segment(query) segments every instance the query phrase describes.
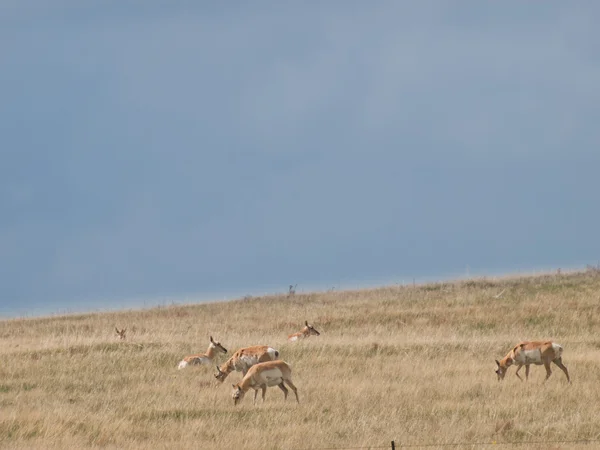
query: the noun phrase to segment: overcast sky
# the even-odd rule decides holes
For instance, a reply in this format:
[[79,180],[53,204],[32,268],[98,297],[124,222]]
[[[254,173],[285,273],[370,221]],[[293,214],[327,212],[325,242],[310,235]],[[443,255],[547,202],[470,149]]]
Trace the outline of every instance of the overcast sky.
[[105,2],[4,0],[0,4],[0,316],[124,307],[284,290],[298,282],[298,290],[462,275],[469,273],[496,273],[595,264],[600,258],[600,145],[600,3],[595,1],[410,1]]

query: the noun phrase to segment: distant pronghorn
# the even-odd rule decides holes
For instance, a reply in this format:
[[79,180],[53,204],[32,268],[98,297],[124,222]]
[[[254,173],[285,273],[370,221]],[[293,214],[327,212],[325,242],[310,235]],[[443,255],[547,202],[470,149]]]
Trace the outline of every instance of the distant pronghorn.
[[258,363],[276,360],[279,356],[279,351],[271,347],[263,345],[259,345],[238,349],[230,359],[221,365],[221,367],[217,366],[218,373],[214,377],[222,383],[232,371],[241,371],[244,377],[250,368],[251,367]]
[[116,334],[121,338],[119,339],[124,340],[126,337],[126,328],[124,328],[120,330],[116,327],[115,328]]
[[509,367],[514,364],[518,366],[516,372],[517,377],[523,381],[521,377],[518,373],[522,366],[525,366],[525,374],[528,380],[530,364],[540,365],[544,364],[546,371],[546,376],[545,381],[551,376],[552,372],[550,366],[551,363],[556,364],[565,374],[569,383],[571,382],[567,368],[563,365],[561,356],[563,352],[562,346],[551,341],[526,341],[518,344],[500,361],[496,360],[497,368],[496,372],[499,381],[503,379]]
[[232,396],[235,405],[241,402],[246,392],[251,388],[255,390],[253,404],[255,403],[259,388],[262,390],[262,401],[264,402],[267,387],[278,386],[284,393],[284,400],[287,400],[288,390],[284,384],[284,382],[291,388],[295,395],[299,404],[299,399],[297,389],[291,379],[291,367],[285,362],[281,360],[260,363],[256,364],[250,368],[242,380],[238,383],[233,385],[234,390]]
[[179,362],[178,369],[185,368],[188,364],[192,365],[205,364],[211,364],[217,350],[223,353],[227,353],[227,350],[218,342],[213,340],[213,336],[210,336],[210,343],[206,352],[207,353],[194,355],[184,357],[182,361]]
[[311,324],[310,326],[306,320],[305,322],[305,327],[299,332],[292,334],[288,336],[288,341],[292,342],[295,341],[309,337],[310,335],[314,335],[319,336],[320,334]]

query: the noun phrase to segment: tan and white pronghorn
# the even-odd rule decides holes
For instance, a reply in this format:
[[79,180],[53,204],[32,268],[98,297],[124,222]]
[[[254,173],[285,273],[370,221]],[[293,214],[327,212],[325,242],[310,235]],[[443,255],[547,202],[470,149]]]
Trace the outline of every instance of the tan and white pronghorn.
[[281,360],[272,361],[255,364],[250,368],[242,380],[238,383],[233,385],[234,390],[232,396],[235,405],[241,402],[246,392],[250,389],[255,389],[253,404],[255,403],[257,395],[259,389],[262,390],[262,401],[264,402],[267,387],[278,386],[284,393],[284,400],[287,400],[288,390],[284,384],[284,382],[291,388],[295,395],[299,404],[299,399],[297,389],[291,379],[291,369],[290,365]]
[[523,381],[518,372],[524,365],[526,379],[528,379],[529,373],[530,364],[540,365],[544,364],[546,371],[546,376],[545,381],[551,376],[552,372],[550,366],[551,363],[556,364],[565,374],[570,384],[570,379],[568,371],[562,362],[562,356],[563,350],[562,346],[551,341],[525,341],[518,344],[500,361],[496,360],[498,381],[503,380],[508,368],[515,363],[517,367],[516,373],[517,377]]
[[124,328],[120,330],[116,327],[115,328],[116,333],[120,338],[121,340],[125,340],[126,338],[126,328]]
[[299,332],[292,334],[288,336],[288,341],[292,342],[309,337],[310,335],[314,335],[319,336],[320,334],[311,324],[310,326],[306,320],[305,323],[305,327]]
[[211,364],[217,350],[223,353],[227,353],[227,350],[218,342],[213,340],[213,336],[210,336],[210,342],[206,353],[202,354],[193,355],[184,357],[182,361],[181,360],[178,366],[178,369],[182,369],[189,365],[207,364]]
[[279,356],[279,351],[271,347],[263,345],[258,345],[239,349],[235,352],[232,357],[219,367],[217,366],[218,373],[214,377],[222,383],[232,371],[241,371],[243,376],[245,376],[250,367],[258,363],[276,360]]

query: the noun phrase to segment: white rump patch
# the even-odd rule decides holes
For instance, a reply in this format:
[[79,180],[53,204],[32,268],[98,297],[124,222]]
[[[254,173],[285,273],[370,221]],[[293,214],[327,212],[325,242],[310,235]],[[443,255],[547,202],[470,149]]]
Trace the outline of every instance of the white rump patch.
[[298,340],[298,336],[293,336],[288,340],[291,341],[296,341]]
[[180,362],[178,366],[178,370],[185,368],[188,364],[185,360],[184,360],[180,361]]
[[552,347],[555,353],[555,359],[557,359],[561,357],[563,350],[562,346],[556,343],[552,343]]

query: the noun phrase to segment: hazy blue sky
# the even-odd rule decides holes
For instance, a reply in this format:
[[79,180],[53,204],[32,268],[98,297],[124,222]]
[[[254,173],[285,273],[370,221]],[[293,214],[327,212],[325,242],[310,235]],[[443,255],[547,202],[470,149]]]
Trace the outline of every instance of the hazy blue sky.
[[478,273],[578,266],[600,260],[600,26],[600,1],[346,1],[166,2],[2,0],[0,7],[0,315],[98,309],[228,294],[256,294],[298,283],[298,289],[464,274],[467,267]]

